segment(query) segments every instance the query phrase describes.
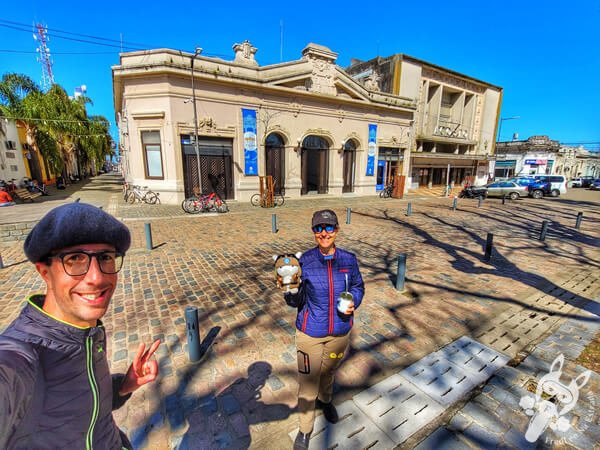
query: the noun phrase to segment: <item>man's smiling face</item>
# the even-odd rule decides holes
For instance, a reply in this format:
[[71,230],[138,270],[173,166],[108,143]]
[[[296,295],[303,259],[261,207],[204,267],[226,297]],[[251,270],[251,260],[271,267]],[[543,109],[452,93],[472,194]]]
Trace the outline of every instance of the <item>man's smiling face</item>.
[[[35,263],[37,270],[47,284],[47,291],[43,308],[47,313],[60,320],[79,327],[89,327],[96,326],[98,320],[105,314],[117,284],[118,274],[106,274],[101,271],[96,257],[92,257],[87,274],[75,276],[68,275],[65,271],[60,258],[56,257],[50,259],[49,265],[43,262]],[[107,244],[84,244],[61,249],[60,253],[80,251],[90,252],[115,251],[115,247]]]

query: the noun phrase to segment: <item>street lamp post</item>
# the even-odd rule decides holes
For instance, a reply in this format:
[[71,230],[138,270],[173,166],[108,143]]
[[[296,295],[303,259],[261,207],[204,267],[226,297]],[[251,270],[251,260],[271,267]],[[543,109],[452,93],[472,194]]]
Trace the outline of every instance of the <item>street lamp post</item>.
[[500,142],[501,134],[501,130],[503,121],[507,120],[511,120],[520,119],[520,116],[513,116],[515,117],[500,118],[499,131],[498,130],[497,142]]
[[198,125],[197,114],[196,97],[195,93],[194,66],[195,58],[200,55],[203,49],[199,47],[196,47],[195,52],[191,60],[191,76],[192,98],[193,107],[194,123],[194,147],[197,159],[198,183],[198,190],[199,194],[202,194],[201,177],[200,154],[199,153]]

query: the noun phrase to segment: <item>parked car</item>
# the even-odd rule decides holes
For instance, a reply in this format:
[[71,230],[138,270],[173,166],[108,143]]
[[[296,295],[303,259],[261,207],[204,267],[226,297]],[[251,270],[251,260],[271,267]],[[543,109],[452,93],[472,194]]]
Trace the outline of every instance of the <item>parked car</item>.
[[529,196],[534,197],[532,198],[539,199],[545,196],[549,196],[556,197],[560,195],[560,191],[552,187],[552,183],[548,181],[544,182],[538,181],[532,184],[527,187]]
[[578,187],[582,187],[582,182],[583,182],[582,178],[573,178],[570,183],[572,188]]
[[589,189],[592,190],[600,190],[600,179],[596,179],[590,184]]
[[512,181],[520,185],[521,186],[527,186],[537,181],[534,177],[524,177],[520,176],[518,177],[514,177],[509,179],[508,181]]
[[487,197],[499,197],[506,196],[513,200],[515,200],[521,197],[527,197],[529,193],[527,187],[528,186],[521,186],[513,181],[502,181],[498,182],[495,182],[487,185]]
[[540,175],[535,177],[537,181],[544,182],[551,182],[551,195],[555,197],[561,194],[566,194],[567,190],[566,183],[566,178],[561,175]]
[[596,179],[592,176],[582,176],[581,179],[581,187],[585,188],[590,186],[595,180]]

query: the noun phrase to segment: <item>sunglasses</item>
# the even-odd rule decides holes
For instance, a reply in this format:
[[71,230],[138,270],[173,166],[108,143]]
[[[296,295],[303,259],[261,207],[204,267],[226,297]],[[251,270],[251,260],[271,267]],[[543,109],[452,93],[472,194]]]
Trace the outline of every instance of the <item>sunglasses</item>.
[[333,225],[317,225],[312,227],[312,231],[315,233],[321,233],[322,231],[326,231],[327,233],[331,233],[335,231],[336,229],[337,228]]

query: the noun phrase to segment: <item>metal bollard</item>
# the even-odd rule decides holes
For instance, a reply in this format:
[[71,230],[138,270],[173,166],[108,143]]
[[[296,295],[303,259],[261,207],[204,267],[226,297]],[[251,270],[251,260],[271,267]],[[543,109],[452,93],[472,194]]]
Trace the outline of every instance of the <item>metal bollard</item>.
[[190,361],[193,362],[198,361],[201,357],[201,352],[198,317],[198,309],[193,306],[188,306],[185,310],[186,328],[187,332],[188,352]]
[[504,205],[506,200],[506,195],[503,195],[502,198],[502,205]]
[[277,228],[277,219],[276,214],[272,214],[272,233],[277,233],[278,229]]
[[455,196],[453,200],[453,211],[456,211],[457,207],[458,200]]
[[484,258],[486,261],[490,261],[492,253],[493,247],[493,233],[487,233],[486,243],[485,248],[485,253]]
[[478,206],[476,207],[480,208],[482,204],[483,199],[480,195],[478,198]]
[[407,205],[407,209],[406,214],[407,216],[411,216],[412,214],[412,204],[409,202]]
[[76,198],[74,201],[74,203],[79,203],[80,202],[80,198]]
[[0,269],[3,269],[4,268],[3,259],[2,261],[2,257],[0,254]]
[[544,220],[542,223],[542,226],[539,238],[540,241],[545,241],[546,235],[547,234],[549,221],[548,220]]
[[145,229],[146,245],[146,249],[151,250],[153,249],[151,226],[151,224],[149,223],[145,223]]
[[576,220],[575,228],[578,229],[580,228],[583,216],[583,212],[578,212]]
[[348,207],[347,210],[346,224],[350,224],[351,222],[351,208]]
[[405,282],[406,266],[407,254],[399,254],[397,261],[397,269],[396,286],[396,290],[403,291]]

